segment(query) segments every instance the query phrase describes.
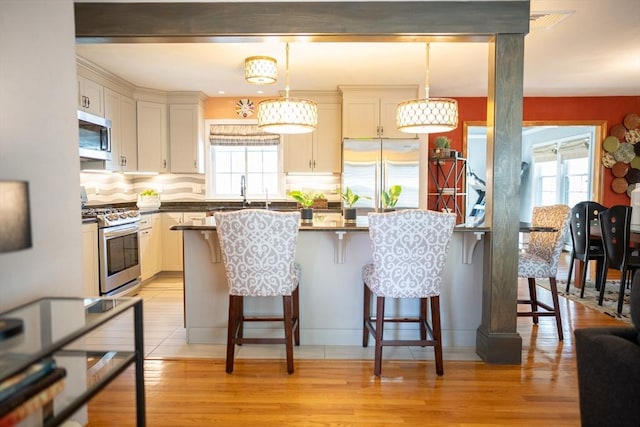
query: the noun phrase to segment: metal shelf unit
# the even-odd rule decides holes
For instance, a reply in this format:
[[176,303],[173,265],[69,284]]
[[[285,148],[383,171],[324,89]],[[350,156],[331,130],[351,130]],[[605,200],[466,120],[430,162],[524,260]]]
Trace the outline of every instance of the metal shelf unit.
[[438,211],[447,211],[457,214],[457,223],[464,222],[464,211],[466,192],[466,158],[458,157],[456,153],[456,157],[429,157],[429,176],[433,183],[432,189],[436,191],[428,193],[430,204],[430,209]]

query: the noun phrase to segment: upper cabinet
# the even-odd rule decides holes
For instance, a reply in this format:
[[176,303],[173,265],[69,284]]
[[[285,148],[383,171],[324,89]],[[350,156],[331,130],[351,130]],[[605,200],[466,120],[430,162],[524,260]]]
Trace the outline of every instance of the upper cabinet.
[[102,117],[104,117],[104,90],[103,86],[85,77],[78,76],[77,80],[78,84],[78,106],[80,110]]
[[207,99],[204,94],[197,93],[192,95],[186,94],[170,94],[169,119],[170,172],[175,173],[204,173],[203,102]]
[[341,107],[338,94],[331,92],[304,93],[299,92],[292,96],[313,100],[318,104],[318,123],[315,131],[307,134],[292,134],[283,136],[284,150],[284,173],[306,173],[310,172],[323,173],[341,173]]
[[111,142],[112,160],[106,163],[106,169],[114,171],[137,171],[137,149],[136,110],[135,101],[108,88],[104,88],[104,103],[105,117],[111,121]]
[[137,101],[137,141],[138,163],[138,171],[145,172],[165,172],[169,171],[168,156],[167,131],[167,104],[147,101]]
[[401,102],[417,98],[418,86],[339,86],[342,93],[342,138],[415,138],[416,134],[409,134],[399,131],[396,126],[396,115],[397,105]]

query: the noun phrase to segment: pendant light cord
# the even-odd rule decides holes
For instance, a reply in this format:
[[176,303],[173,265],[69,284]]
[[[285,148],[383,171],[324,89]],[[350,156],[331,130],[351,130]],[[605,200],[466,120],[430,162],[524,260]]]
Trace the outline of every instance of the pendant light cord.
[[425,99],[429,99],[429,93],[430,89],[429,87],[430,83],[429,76],[429,62],[430,44],[426,42],[426,63],[425,84]]
[[287,41],[286,46],[286,60],[285,79],[285,99],[289,99],[289,44]]

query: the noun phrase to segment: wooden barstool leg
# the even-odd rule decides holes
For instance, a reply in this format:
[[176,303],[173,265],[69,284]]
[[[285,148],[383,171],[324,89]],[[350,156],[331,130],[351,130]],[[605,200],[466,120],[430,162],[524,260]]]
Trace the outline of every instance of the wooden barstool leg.
[[236,296],[232,295],[229,295],[228,320],[227,346],[226,363],[226,373],[233,373],[234,360],[235,342],[235,334],[237,318],[236,300]]
[[369,329],[368,331],[367,323],[371,315],[371,292],[366,283],[365,282],[364,286],[363,317],[363,347],[367,347],[369,339]]
[[300,346],[300,330],[299,307],[299,288],[297,285],[292,293],[293,307],[293,319],[295,327],[294,334],[294,342],[296,346]]
[[533,323],[538,325],[538,318],[537,311],[538,313],[537,297],[537,293],[536,289],[535,278],[528,278],[528,282],[530,297],[530,304],[532,313]]
[[430,299],[433,337],[436,342],[434,347],[436,367],[436,372],[438,376],[442,376],[444,371],[443,366],[443,353],[441,332],[440,309],[439,296],[433,296],[428,299]]
[[382,351],[383,346],[384,324],[385,298],[380,296],[377,297],[376,318],[375,354],[374,371],[374,375],[379,376],[381,375]]
[[[427,331],[426,327],[427,317],[427,298],[420,298],[420,314],[419,318],[420,324],[420,339],[424,341],[427,339]],[[433,305],[433,300],[432,303]]]
[[290,375],[294,372],[293,353],[293,322],[292,303],[292,299],[291,295],[284,295],[283,298],[284,325],[285,333],[285,343],[286,351],[287,367],[287,371]]
[[555,277],[550,277],[549,279],[554,311],[557,327],[559,340],[562,341],[563,339],[563,330],[560,311],[559,301],[557,289],[557,283]]

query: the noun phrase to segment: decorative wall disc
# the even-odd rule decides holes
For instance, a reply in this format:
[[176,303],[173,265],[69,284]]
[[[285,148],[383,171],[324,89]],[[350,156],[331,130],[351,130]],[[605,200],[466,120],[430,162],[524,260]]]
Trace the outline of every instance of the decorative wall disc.
[[615,160],[621,162],[628,163],[635,157],[635,153],[633,145],[629,143],[620,143],[618,149],[613,153]]
[[610,153],[614,153],[618,148],[620,144],[620,141],[617,137],[613,136],[608,136],[603,142],[603,146],[604,150]]
[[239,99],[236,103],[236,112],[240,117],[244,118],[248,118],[253,114],[255,107],[253,102],[249,99]]

